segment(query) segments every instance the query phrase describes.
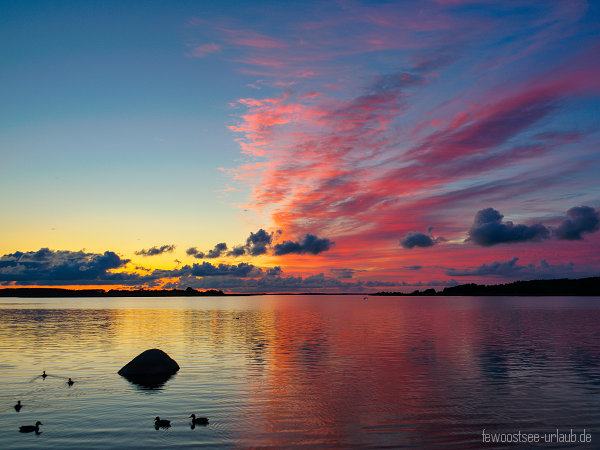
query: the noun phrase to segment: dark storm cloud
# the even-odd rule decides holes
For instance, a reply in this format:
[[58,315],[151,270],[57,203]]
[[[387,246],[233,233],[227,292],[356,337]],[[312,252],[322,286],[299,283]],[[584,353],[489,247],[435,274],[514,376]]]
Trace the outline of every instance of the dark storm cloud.
[[581,206],[579,207],[573,207],[567,211],[567,218],[553,231],[553,235],[558,239],[563,240],[583,240],[582,233],[592,233],[600,229],[600,217],[597,210],[587,206]]
[[174,251],[175,247],[175,245],[164,245],[160,247],[158,247],[154,246],[154,247],[147,249],[143,249],[135,252],[136,255],[145,256],[152,256],[159,255],[165,253],[170,253]]
[[156,286],[165,278],[173,278],[189,280],[200,280],[206,277],[207,281],[200,283],[207,283],[212,279],[215,286],[220,284],[213,281],[224,277],[229,279],[256,278],[278,278],[284,273],[279,266],[264,270],[251,264],[241,263],[236,265],[222,264],[214,265],[208,262],[169,269],[146,270],[147,274],[128,273],[124,272],[112,273],[111,269],[123,268],[130,260],[120,258],[116,253],[107,251],[103,254],[65,251],[55,251],[44,248],[36,252],[17,252],[0,257],[0,284],[14,283],[20,285],[46,285],[77,284],[81,285],[98,284],[117,284],[147,286]]
[[[0,285],[105,285],[116,284],[139,287],[137,288],[160,286],[165,289],[176,287],[185,288],[189,286],[197,288],[216,289],[223,289],[236,292],[313,292],[333,290],[349,292],[363,292],[367,289],[401,286],[444,285],[454,285],[455,281],[409,284],[405,282],[387,281],[344,281],[337,277],[326,276],[322,273],[305,277],[297,276],[284,276],[281,267],[261,268],[248,263],[232,264],[214,264],[203,262],[167,270],[163,269],[150,270],[138,267],[144,274],[122,272],[112,273],[112,269],[123,269],[131,261],[122,259],[115,252],[92,253],[65,251],[56,251],[43,248],[36,252],[17,252],[0,257]],[[350,275],[353,269],[342,269],[338,274],[342,276]]]
[[200,289],[219,289],[236,292],[309,292],[334,290],[345,292],[363,292],[367,289],[382,287],[399,286],[407,285],[403,283],[382,281],[372,281],[366,282],[360,281],[348,282],[335,278],[326,276],[322,273],[305,277],[297,276],[277,276],[269,275],[268,270],[266,274],[252,278],[238,278],[230,276],[196,278],[189,276],[183,276],[178,280],[165,286],[165,288],[184,288],[188,286]]
[[369,287],[398,287],[403,285],[403,283],[394,281],[366,281],[365,283],[364,281],[364,286]]
[[347,283],[331,277],[326,277],[323,273],[302,278],[304,277],[287,276],[287,277],[267,275],[253,278],[243,279],[231,277],[223,277],[219,278],[207,277],[199,279],[189,278],[181,278],[173,287],[191,286],[195,288],[212,289],[227,289],[242,292],[287,292],[308,291],[316,289],[337,288],[343,288],[349,291],[358,289],[362,289],[362,283]]
[[191,247],[186,250],[186,254],[190,256],[193,256],[198,259],[201,259],[205,257],[205,254],[197,249],[196,247]]
[[217,243],[213,249],[206,252],[199,251],[196,247],[191,247],[186,250],[186,254],[193,257],[198,259],[209,258],[216,258],[222,256],[226,252],[227,248],[227,243]]
[[355,272],[355,270],[350,268],[332,268],[328,270],[333,274],[335,278],[342,279],[352,279]]
[[207,258],[216,258],[221,256],[227,249],[227,244],[223,242],[224,243],[217,243],[213,249],[208,251],[204,256]]
[[415,247],[430,247],[436,244],[435,243],[431,236],[420,232],[408,232],[404,237],[400,239],[400,245],[407,249],[411,249]]
[[298,254],[306,254],[304,253],[317,254],[329,250],[334,243],[329,238],[318,238],[317,236],[307,233],[301,242],[287,241],[277,244],[273,248],[273,255]]
[[246,248],[243,246],[237,246],[227,253],[228,256],[239,257],[237,256],[242,256],[246,254]]
[[592,274],[587,271],[575,271],[573,262],[550,264],[545,260],[541,260],[537,265],[534,263],[523,265],[518,264],[519,258],[515,257],[507,261],[496,261],[475,267],[463,269],[450,268],[446,270],[446,275],[459,277],[468,276],[495,276],[507,278],[532,279],[557,278],[571,276],[586,276]]
[[200,251],[195,247],[188,248],[186,253],[199,259],[206,258],[214,258],[222,256],[238,257],[246,255],[249,256],[258,256],[266,254],[271,250],[273,255],[283,255],[292,253],[301,254],[309,253],[316,254],[329,250],[334,243],[328,239],[318,237],[309,233],[304,238],[301,242],[287,241],[272,246],[275,234],[281,233],[281,231],[272,232],[268,232],[261,228],[256,232],[250,232],[245,244],[235,246],[229,251],[226,243],[219,243],[211,250],[205,253]]
[[420,232],[415,232],[409,231],[404,237],[400,239],[400,244],[403,248],[407,249],[411,249],[415,247],[420,247],[425,248],[433,246],[440,242],[446,241],[441,237],[435,238],[432,233],[433,227],[427,227],[427,234]]
[[276,267],[266,269],[265,271],[267,276],[281,276],[283,273],[283,271],[280,266],[274,266]]
[[202,264],[194,264],[191,266],[185,266],[182,271],[183,274],[199,277],[212,276],[225,276],[242,277],[257,276],[262,274],[262,269],[259,268],[251,264],[243,263],[235,265],[223,264],[213,265],[207,262],[203,262]]
[[226,243],[218,243],[213,249],[206,252],[201,252],[195,247],[189,248],[186,252],[188,255],[193,256],[198,259],[207,258],[216,258],[222,256],[240,257],[245,255],[256,256],[266,254],[272,243],[274,233],[267,233],[264,229],[260,229],[256,232],[251,232],[244,245],[240,245],[234,246],[231,250],[227,251],[228,247]]
[[255,233],[251,232],[246,242],[246,250],[248,254],[252,256],[256,256],[261,255],[267,253],[267,249],[271,244],[273,236],[273,233],[267,233],[264,229],[260,229]]
[[241,263],[236,265],[222,264],[214,265],[208,262],[203,262],[200,264],[186,265],[180,268],[172,269],[157,269],[151,272],[153,277],[160,278],[196,277],[220,277],[224,276],[237,277],[254,277],[261,276],[265,273],[262,269],[251,264]]
[[454,286],[458,284],[455,280],[431,281],[412,283],[392,281],[378,281],[374,280],[366,281],[344,281],[337,278],[326,276],[322,273],[305,277],[297,276],[273,276],[265,275],[253,278],[237,278],[229,276],[196,278],[192,277],[182,277],[178,280],[165,286],[166,289],[175,288],[185,288],[189,286],[199,289],[220,289],[233,292],[326,292],[332,289],[343,292],[363,292],[372,290],[398,287],[447,286]]
[[264,276],[252,278],[244,278],[222,277],[218,278],[206,277],[201,279],[191,278],[183,278],[167,287],[174,287],[183,288],[189,286],[204,289],[222,289],[237,292],[325,292],[332,289],[343,292],[364,292],[368,290],[398,287],[447,286],[455,286],[459,283],[454,280],[432,281],[412,283],[393,281],[379,281],[375,280],[363,281],[345,281],[319,273],[315,275],[305,277],[297,276]]
[[86,253],[82,251],[55,251],[47,248],[43,248],[35,252],[17,252],[0,257],[0,281],[7,282],[16,282],[20,284],[54,284],[58,282],[78,284],[127,283],[137,283],[147,281],[153,281],[150,278],[136,274],[114,273],[108,271],[124,267],[130,260],[119,257],[116,253],[109,251],[102,253]]
[[512,276],[519,274],[523,269],[524,267],[517,264],[519,258],[515,257],[510,260],[501,262],[497,261],[487,264],[485,263],[477,267],[464,269],[448,268],[445,273],[450,276],[485,276],[489,275]]
[[503,215],[493,208],[487,208],[477,212],[472,226],[469,231],[469,239],[475,243],[482,246],[490,246],[502,243],[511,243],[531,241],[539,241],[550,237],[550,230],[541,224],[525,225],[516,225],[510,221],[502,222]]

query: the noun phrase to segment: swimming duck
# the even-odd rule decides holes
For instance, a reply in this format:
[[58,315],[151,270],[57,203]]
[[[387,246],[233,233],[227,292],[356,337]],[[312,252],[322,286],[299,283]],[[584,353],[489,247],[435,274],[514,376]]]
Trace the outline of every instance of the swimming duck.
[[20,426],[19,432],[25,433],[34,432],[39,433],[39,426],[43,424],[41,423],[43,422],[37,421],[35,425],[30,425]]
[[42,376],[41,374],[42,378],[46,379],[45,378],[49,375],[47,375],[44,369]]
[[206,425],[209,423],[209,419],[205,417],[196,417],[195,414],[191,414],[192,422],[194,424]]
[[22,406],[20,399],[15,406],[14,404],[14,409],[18,412],[19,412],[23,405]]
[[161,420],[159,416],[157,416],[154,421],[155,421],[155,428],[159,429],[158,428],[160,427],[165,428],[167,428],[171,426],[170,420],[162,419]]
[[74,382],[70,377],[67,382],[68,385],[71,386],[75,383]]

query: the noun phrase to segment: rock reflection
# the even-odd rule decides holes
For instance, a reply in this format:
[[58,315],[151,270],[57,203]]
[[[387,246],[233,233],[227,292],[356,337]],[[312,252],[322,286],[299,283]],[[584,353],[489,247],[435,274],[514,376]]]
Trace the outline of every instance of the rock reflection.
[[137,388],[143,391],[158,391],[163,390],[165,385],[171,378],[175,377],[175,374],[169,374],[165,375],[133,375],[121,375]]

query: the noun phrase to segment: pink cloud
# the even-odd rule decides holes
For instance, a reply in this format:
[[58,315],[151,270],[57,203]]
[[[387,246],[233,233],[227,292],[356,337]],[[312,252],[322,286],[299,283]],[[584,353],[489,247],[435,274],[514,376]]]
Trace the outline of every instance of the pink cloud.
[[274,49],[287,47],[287,45],[284,41],[262,34],[260,34],[250,30],[232,29],[221,28],[221,31],[225,33],[227,41],[233,44],[248,47],[263,49]]
[[[267,157],[272,164],[263,172],[261,182],[253,187],[253,202],[258,207],[271,206],[276,226],[299,232],[317,226],[334,233],[345,233],[371,227],[381,236],[390,236],[385,230],[388,222],[393,225],[389,232],[399,233],[401,228],[393,218],[412,210],[412,201],[402,200],[403,193],[408,193],[427,209],[441,192],[452,192],[451,184],[469,180],[474,183],[480,174],[516,166],[520,162],[533,160],[579,138],[580,133],[548,134],[526,144],[507,146],[510,140],[533,128],[542,120],[557,111],[558,102],[578,91],[596,88],[593,77],[576,73],[566,74],[556,72],[551,80],[532,91],[526,82],[510,97],[457,113],[447,123],[398,154],[397,146],[401,143],[392,124],[409,108],[409,90],[427,87],[428,79],[402,72],[377,79],[368,89],[368,93],[342,102],[328,98],[289,94],[284,97],[244,103],[252,106],[233,129],[244,134],[244,148],[253,154]],[[423,228],[429,225],[425,220],[415,220],[410,226]],[[491,191],[479,189],[470,196],[490,195]],[[501,190],[507,191],[506,182],[500,182]],[[458,200],[455,195],[452,201],[446,198],[447,205]]]
[[243,64],[252,65],[271,67],[281,67],[285,64],[281,61],[263,59],[253,58],[251,59],[241,59],[236,62],[238,62]]
[[195,57],[200,58],[205,57],[210,54],[218,52],[221,50],[221,46],[217,44],[213,43],[208,43],[210,44],[205,44],[194,47],[191,53],[186,54],[186,56],[191,57]]
[[213,41],[225,43],[227,47],[243,53],[243,57],[238,60],[248,67],[240,69],[243,73],[265,77],[292,78],[313,77],[317,74],[342,73],[351,69],[332,62],[363,54],[383,51],[425,49],[433,45],[450,45],[466,41],[486,25],[482,23],[467,23],[459,17],[445,13],[432,4],[424,4],[417,20],[412,19],[409,6],[389,5],[372,6],[356,3],[352,5],[324,5],[314,12],[315,20],[306,19],[306,15],[286,15],[294,18],[282,24],[277,35],[271,29],[267,32],[260,30],[260,23],[254,28],[237,25],[229,17],[212,23],[203,19],[194,19],[191,25],[202,25],[203,33]]
[[[449,12],[455,7],[426,4],[419,20],[397,7],[381,11],[354,3],[338,15],[325,15],[319,20],[297,24],[290,35],[278,36],[277,45],[252,46],[239,42],[243,50],[243,71],[278,80],[265,86],[287,90],[260,98],[238,99],[238,106],[245,108],[232,126],[247,161],[230,172],[239,180],[249,183],[251,194],[249,207],[270,213],[273,227],[284,231],[283,238],[317,231],[334,239],[337,247],[320,258],[334,265],[353,261],[358,269],[373,267],[391,277],[400,257],[405,266],[416,266],[433,254],[439,267],[427,269],[443,278],[454,257],[474,266],[481,264],[480,251],[462,243],[475,211],[491,206],[526,214],[541,210],[547,203],[532,204],[534,198],[547,196],[552,190],[571,189],[575,175],[585,170],[590,150],[578,150],[578,158],[569,158],[570,152],[592,136],[593,130],[579,128],[573,121],[559,122],[569,105],[600,94],[600,72],[594,48],[585,48],[539,67],[534,62],[507,78],[490,68],[502,68],[562,42],[579,16],[575,10],[561,18],[557,8],[545,8],[543,17],[533,19],[527,30],[515,30],[521,23],[483,17],[476,20]],[[432,225],[448,242],[407,255],[400,250],[397,239],[411,231],[425,230]],[[501,43],[505,24],[515,33],[527,33],[528,39],[514,38],[514,43],[526,42],[517,59],[505,58],[513,42]],[[478,60],[464,49],[480,45],[485,50]],[[495,248],[497,261],[515,257]],[[352,25],[353,33],[337,33],[338,29]],[[243,36],[268,40],[267,34]],[[310,270],[307,263],[298,263],[299,270]],[[536,250],[523,243],[525,254]],[[382,67],[396,69],[383,76]],[[369,270],[356,272],[368,278]],[[412,270],[407,276],[421,277]]]

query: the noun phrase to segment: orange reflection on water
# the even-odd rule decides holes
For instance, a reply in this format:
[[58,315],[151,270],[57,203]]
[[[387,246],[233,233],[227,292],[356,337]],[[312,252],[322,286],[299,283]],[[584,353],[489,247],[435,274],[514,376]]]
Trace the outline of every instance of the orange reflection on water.
[[[445,403],[446,387],[430,381],[440,374],[432,374],[431,370],[455,372],[454,365],[460,370],[474,366],[468,343],[457,336],[465,332],[469,337],[474,334],[464,329],[454,337],[449,333],[453,320],[441,310],[437,313],[422,315],[420,309],[408,308],[397,300],[378,302],[377,308],[372,308],[368,301],[351,297],[346,298],[347,305],[340,308],[340,301],[331,304],[326,297],[321,303],[296,297],[280,302],[272,329],[267,377],[257,381],[253,388],[257,403],[260,407],[260,419],[243,430],[250,445],[269,439],[272,445],[285,446],[295,443],[301,434],[305,440],[307,429],[317,442],[327,442],[328,437],[349,435],[347,427],[357,427],[366,429],[395,428],[400,422],[411,423],[431,411],[431,403]],[[456,360],[444,357],[455,344],[465,349]],[[440,366],[431,365],[429,360],[438,358],[443,362]],[[378,410],[373,411],[373,404],[381,405]],[[282,420],[286,426],[281,429]]]
[[[551,411],[555,427],[569,421],[575,408],[582,424],[595,424],[594,419],[586,416],[589,387],[599,382],[598,308],[576,309],[568,303],[545,307],[550,300],[487,298],[370,298],[364,301],[362,296],[267,296],[231,298],[95,299],[55,302],[0,306],[0,358],[14,368],[15,380],[38,375],[43,369],[114,384],[114,389],[122,389],[116,370],[146,348],[161,347],[181,365],[180,373],[164,386],[161,399],[176,411],[182,403],[191,412],[209,411],[216,426],[235,434],[238,447],[271,446],[281,448],[300,443],[317,446],[377,446],[476,443],[482,427],[510,422],[542,426],[539,411]],[[578,400],[564,403],[564,397]]]

